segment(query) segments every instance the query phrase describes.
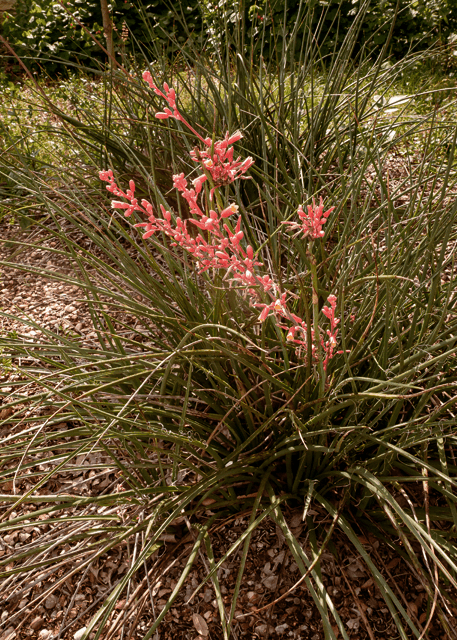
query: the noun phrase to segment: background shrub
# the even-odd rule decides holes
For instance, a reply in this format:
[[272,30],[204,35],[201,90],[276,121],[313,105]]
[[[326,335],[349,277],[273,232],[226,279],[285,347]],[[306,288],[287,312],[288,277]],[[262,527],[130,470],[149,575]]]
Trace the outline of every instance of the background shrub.
[[[327,2],[295,0],[260,0],[256,4],[244,2],[244,16],[240,15],[237,2],[226,0],[223,4],[224,9],[223,18],[229,24],[235,24],[242,16],[245,21],[246,37],[257,38],[258,48],[263,47],[263,56],[267,48],[271,57],[280,52],[285,31],[290,34],[294,29],[303,32],[307,28],[311,30],[319,42],[322,55],[327,55],[336,47],[341,45],[356,16],[360,19],[357,49],[367,45],[383,46],[389,39],[389,33],[393,25],[389,52],[397,58],[404,56],[411,47],[424,49],[436,43],[445,44],[457,29],[457,0],[432,1],[418,0],[411,2],[407,0],[374,0],[370,2],[363,0],[331,0]],[[286,30],[282,28],[286,17]],[[258,35],[262,35],[263,41],[259,41]],[[217,15],[213,12],[213,21]]]
[[[452,43],[457,29],[457,0],[408,1],[386,0],[330,0],[326,2],[295,0],[260,0],[256,3],[224,0],[213,5],[199,0],[171,3],[155,0],[151,2],[131,2],[127,0],[113,0],[110,4],[114,28],[114,43],[117,54],[147,51],[149,60],[164,54],[169,57],[180,52],[186,54],[186,41],[219,54],[227,40],[234,41],[238,50],[242,48],[249,58],[261,56],[273,61],[282,56],[285,35],[294,32],[304,37],[311,33],[320,46],[322,56],[327,56],[342,43],[357,15],[359,28],[355,53],[368,44],[380,47],[390,40],[389,52],[398,59],[412,47],[424,49],[434,44]],[[65,71],[65,64],[78,58],[85,66],[93,66],[104,60],[104,54],[91,34],[104,44],[101,9],[99,0],[72,0],[62,3],[51,0],[17,0],[15,12],[4,14],[2,32],[20,55],[28,55],[51,71]],[[299,50],[292,52],[296,60],[300,55]]]
[[[70,0],[62,4],[51,0],[17,0],[14,13],[5,13],[2,29],[3,34],[20,55],[28,55],[51,72],[57,69],[62,72],[66,70],[66,64],[77,60],[89,67],[96,66],[105,56],[94,38],[104,45],[103,23],[99,0]],[[199,7],[199,0],[192,0],[178,5],[178,9],[172,10],[165,3],[158,0],[151,2],[130,2],[126,0],[113,0],[110,5],[114,29],[113,36],[116,51],[130,53],[144,47],[169,55],[177,50],[178,43],[182,45],[187,37],[187,31],[198,31],[202,25]]]

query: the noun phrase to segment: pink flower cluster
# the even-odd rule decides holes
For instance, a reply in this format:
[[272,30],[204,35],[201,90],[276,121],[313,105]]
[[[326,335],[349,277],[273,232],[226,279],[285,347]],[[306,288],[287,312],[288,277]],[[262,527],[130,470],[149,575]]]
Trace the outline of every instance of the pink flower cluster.
[[[275,316],[279,327],[287,331],[286,340],[307,348],[308,343],[307,336],[307,326],[304,320],[295,314],[291,313],[287,308],[286,301],[287,294],[283,293],[280,298],[276,299],[270,304],[255,303],[254,306],[262,309],[259,319],[262,323],[271,313]],[[323,314],[330,320],[330,328],[327,332],[327,340],[324,339],[322,329],[320,329],[320,339],[322,350],[324,355],[323,366],[325,372],[328,363],[333,356],[337,341],[339,319],[335,318],[336,304],[337,300],[335,295],[330,295],[327,300],[331,307],[325,306],[322,309]],[[314,328],[311,326],[311,353],[313,361],[318,360],[318,352]],[[292,326],[283,325],[283,318],[293,322]]]
[[325,212],[324,211],[323,200],[321,196],[319,204],[317,207],[313,198],[313,205],[308,205],[306,213],[301,205],[300,205],[297,212],[301,220],[301,224],[294,222],[283,222],[283,224],[288,225],[295,229],[300,227],[305,237],[309,237],[312,239],[318,239],[324,236],[323,225],[327,222],[328,217],[335,207],[332,207]]
[[143,78],[154,92],[164,98],[168,103],[169,107],[155,114],[155,118],[162,119],[175,118],[181,122],[199,138],[207,148],[202,150],[197,147],[190,152],[192,159],[202,165],[204,173],[193,181],[195,189],[199,193],[209,174],[213,183],[210,195],[211,198],[215,188],[229,184],[247,172],[254,162],[251,156],[242,161],[240,157],[234,160],[234,151],[232,145],[243,137],[239,130],[230,136],[228,132],[224,139],[213,143],[210,137],[203,138],[185,119],[179,111],[176,105],[176,92],[165,82],[163,92],[154,83],[149,71],[143,72]]
[[[198,201],[204,182],[210,178],[213,184],[210,195],[210,199],[215,189],[232,182],[243,175],[253,163],[252,158],[234,160],[233,144],[242,138],[242,134],[237,132],[213,143],[209,138],[203,139],[183,118],[176,106],[176,96],[174,90],[164,83],[164,93],[156,87],[149,72],[144,72],[143,77],[153,90],[168,102],[169,107],[156,114],[158,119],[175,118],[187,126],[205,145],[205,150],[195,149],[190,153],[193,160],[200,163],[204,172],[193,180],[190,187],[183,173],[173,176],[173,184],[188,204],[193,218],[186,220],[176,217],[174,223],[172,213],[160,204],[161,216],[155,215],[152,203],[142,198],[140,205],[135,197],[135,185],[133,181],[129,181],[129,188],[125,193],[117,186],[111,170],[99,172],[100,179],[108,183],[107,190],[124,201],[112,200],[112,207],[124,210],[124,215],[129,216],[135,211],[148,215],[148,221],[133,225],[144,229],[143,240],[160,231],[172,239],[172,246],[179,246],[196,258],[201,273],[211,269],[222,269],[229,275],[232,282],[243,287],[249,298],[250,305],[261,310],[259,321],[264,322],[270,315],[274,316],[279,326],[287,332],[286,340],[307,348],[307,326],[303,319],[289,311],[286,300],[287,293],[278,294],[278,288],[270,276],[256,274],[256,268],[264,265],[256,259],[254,248],[250,244],[243,248],[244,233],[241,229],[241,217],[231,226],[224,221],[238,212],[238,205],[232,203],[224,208],[206,210]],[[306,214],[300,206],[297,212],[302,223],[286,222],[294,228],[301,227],[305,237],[315,239],[323,236],[322,226],[333,209],[323,212],[322,197],[319,206],[309,206]],[[331,321],[326,340],[325,334],[319,327],[324,371],[334,354],[337,338],[339,320],[335,317],[336,297],[332,295],[328,297],[329,306],[323,306],[322,313]],[[311,350],[313,362],[319,358],[314,329],[311,327]],[[200,231],[197,235],[189,233],[188,223],[195,225]],[[266,296],[272,300],[267,304],[261,301]]]
[[[135,210],[148,215],[148,222],[139,223],[133,226],[146,229],[142,239],[147,239],[160,230],[173,240],[172,246],[179,245],[198,260],[201,273],[211,268],[223,269],[232,274],[232,280],[249,287],[261,286],[264,292],[268,292],[273,286],[273,282],[269,276],[259,276],[254,273],[255,267],[263,265],[255,259],[253,247],[249,245],[244,250],[241,244],[244,234],[241,230],[241,217],[239,217],[233,231],[222,221],[238,212],[238,207],[235,203],[230,205],[218,213],[212,209],[207,216],[194,201],[195,191],[187,189],[187,182],[183,175],[174,176],[175,185],[187,199],[194,203],[193,211],[200,219],[183,220],[178,216],[174,225],[172,221],[172,214],[161,205],[162,217],[157,217],[150,202],[143,199],[139,205],[134,197],[135,185],[130,180],[130,189],[124,194],[115,182],[111,171],[102,171],[98,174],[101,180],[109,182],[106,188],[117,195],[122,194],[130,203],[112,201],[112,207],[124,209],[127,217]],[[207,239],[201,233],[194,237],[189,233],[187,226],[188,221],[207,233]],[[251,295],[258,294],[252,289]]]
[[99,176],[101,180],[109,182],[106,188],[110,192],[119,197],[123,197],[124,199],[129,201],[129,203],[120,201],[113,200],[111,206],[114,208],[124,209],[125,211],[124,215],[127,217],[131,215],[134,211],[142,211],[142,208],[138,204],[138,202],[134,195],[135,189],[135,184],[133,180],[129,180],[129,189],[124,193],[117,185],[114,179],[113,173],[110,169],[106,171],[100,171]]
[[[248,171],[254,162],[251,157],[246,158],[243,162],[239,156],[236,160],[233,159],[234,151],[232,144],[242,138],[242,133],[238,131],[229,136],[228,132],[223,140],[215,142],[210,150],[202,150],[195,148],[190,154],[193,160],[202,164],[204,169],[210,176],[214,185],[211,191],[211,197],[214,189],[231,183]],[[200,178],[200,185],[208,178],[204,173]]]

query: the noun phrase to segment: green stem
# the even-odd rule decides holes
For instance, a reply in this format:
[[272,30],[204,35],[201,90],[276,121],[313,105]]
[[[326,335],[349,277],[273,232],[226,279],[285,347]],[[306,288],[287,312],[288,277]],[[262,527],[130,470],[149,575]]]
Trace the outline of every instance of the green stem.
[[[218,188],[215,188],[213,193],[216,199],[217,204],[221,212],[225,207],[224,206],[224,203],[220,194]],[[228,201],[226,204],[227,207],[228,203]],[[213,185],[212,181],[211,182]]]
[[315,258],[313,254],[313,241],[310,241],[308,247],[308,255],[312,277],[312,297],[313,317],[314,337],[318,358],[319,380],[319,398],[324,396],[326,376],[324,369],[322,347],[320,338],[319,319],[318,277]]

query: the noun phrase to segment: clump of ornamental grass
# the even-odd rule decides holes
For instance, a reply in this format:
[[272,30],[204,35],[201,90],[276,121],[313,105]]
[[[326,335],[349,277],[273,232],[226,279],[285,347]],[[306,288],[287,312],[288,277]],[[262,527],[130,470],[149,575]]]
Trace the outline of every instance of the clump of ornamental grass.
[[[455,123],[406,111],[388,112],[378,98],[412,61],[389,67],[350,60],[353,33],[316,78],[318,56],[309,38],[300,67],[287,67],[287,46],[279,70],[256,67],[240,53],[234,64],[215,70],[196,59],[188,74],[177,73],[170,84],[152,64],[142,78],[115,77],[109,114],[126,115],[129,105],[144,103],[141,121],[129,116],[124,134],[104,123],[98,166],[66,174],[64,189],[51,185],[21,157],[22,168],[2,167],[45,215],[35,222],[56,239],[55,252],[72,261],[76,275],[48,273],[49,277],[78,286],[91,311],[98,344],[84,343],[74,332],[42,330],[44,337],[31,343],[18,336],[0,337],[4,356],[21,363],[21,376],[4,402],[13,431],[2,440],[0,480],[14,483],[14,493],[1,495],[6,506],[1,530],[18,530],[31,515],[20,510],[34,504],[50,530],[0,559],[3,597],[17,600],[42,575],[56,576],[41,599],[73,575],[82,579],[105,554],[125,543],[134,544],[127,569],[94,604],[84,637],[110,638],[122,624],[133,630],[138,609],[149,597],[148,582],[163,535],[184,518],[193,536],[186,566],[166,604],[142,637],[151,638],[176,600],[200,551],[207,558],[207,581],[214,585],[223,639],[232,638],[237,600],[254,530],[268,517],[276,523],[322,618],[325,638],[351,637],[337,603],[320,576],[323,553],[338,555],[337,535],[352,548],[384,600],[401,638],[429,638],[433,624],[454,638],[451,618],[456,580],[455,428],[457,327],[456,288]],[[376,538],[399,553],[431,601],[424,621],[409,607],[366,540]],[[117,481],[100,495],[54,492],[52,482],[81,467],[86,457],[97,474],[115,469]],[[215,558],[212,534],[220,519],[247,512],[247,528],[221,558]],[[218,569],[237,553],[237,575],[230,607],[224,603]],[[295,537],[285,515],[289,506],[301,507],[310,545],[305,547]],[[96,152],[89,126],[65,118],[67,133]],[[416,144],[418,154],[405,157],[405,174],[391,176],[391,160]],[[142,137],[130,137],[132,121],[148,142],[139,154],[130,151]],[[98,171],[115,200],[111,207],[95,183]],[[26,624],[28,613],[18,608],[7,623]],[[313,504],[327,515],[317,527],[309,513]],[[36,389],[24,409],[24,390],[33,383]],[[79,245],[81,235],[91,240],[91,250]],[[368,618],[363,618],[366,634],[374,636]],[[123,600],[131,604],[117,613],[116,604]],[[72,622],[65,618],[59,631],[63,634]]]

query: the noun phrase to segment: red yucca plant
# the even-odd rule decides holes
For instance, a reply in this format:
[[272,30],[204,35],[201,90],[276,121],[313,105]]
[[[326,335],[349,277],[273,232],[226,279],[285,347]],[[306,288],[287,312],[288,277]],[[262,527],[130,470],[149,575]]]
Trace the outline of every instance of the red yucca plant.
[[[238,596],[246,581],[245,568],[255,530],[270,518],[277,526],[319,614],[325,639],[351,638],[345,612],[323,578],[324,559],[330,554],[342,576],[342,548],[353,550],[401,638],[456,637],[452,617],[456,584],[455,356],[457,351],[455,243],[457,237],[455,193],[455,124],[436,114],[386,113],[373,94],[386,93],[412,60],[383,68],[381,59],[356,65],[350,57],[356,33],[352,30],[325,66],[309,32],[298,67],[288,63],[290,49],[297,50],[296,32],[285,38],[283,64],[276,70],[248,60],[241,47],[235,65],[204,64],[197,56],[187,75],[176,72],[173,81],[181,101],[178,109],[173,88],[152,79],[166,75],[152,66],[145,76],[153,93],[139,80],[115,73],[106,110],[64,116],[68,134],[88,151],[91,172],[104,165],[101,177],[115,197],[113,214],[88,177],[87,161],[60,180],[57,166],[49,182],[24,155],[0,158],[1,174],[22,188],[31,206],[46,214],[34,223],[55,240],[54,252],[72,263],[73,276],[42,270],[45,276],[77,286],[91,313],[97,344],[85,342],[74,332],[42,329],[42,338],[31,341],[20,335],[0,336],[2,355],[22,373],[4,402],[11,431],[2,437],[0,481],[13,482],[17,492],[1,494],[6,508],[0,531],[20,530],[32,511],[48,529],[0,557],[2,595],[9,604],[46,575],[56,579],[30,600],[34,606],[74,575],[80,580],[114,549],[134,548],[107,593],[94,600],[83,638],[110,638],[121,625],[149,640],[179,597],[199,554],[216,595],[219,619],[214,632],[226,640],[233,637]],[[144,630],[137,620],[157,581],[155,558],[164,536],[185,522],[190,536],[186,562],[163,609],[150,617]],[[420,611],[409,607],[373,545],[374,540],[396,553],[431,602]],[[52,482],[82,467],[87,455],[96,474],[114,472],[113,487],[87,497],[75,489],[60,494]],[[244,529],[218,558],[213,535],[221,520],[244,514]],[[418,137],[423,141],[417,160],[410,158],[407,172],[395,180],[385,171],[395,152]],[[229,557],[237,568],[228,605],[224,598],[219,569]],[[167,204],[166,191],[174,186],[184,199],[192,217]],[[288,509],[301,509],[303,537],[289,524]],[[22,607],[12,610],[8,625],[27,624],[29,612]],[[361,632],[374,633],[361,606]],[[36,390],[24,405],[23,387],[31,382]],[[34,272],[30,265],[4,261],[8,266]],[[118,184],[136,174],[125,192]],[[120,208],[143,234],[126,224]],[[71,623],[66,619],[58,631],[62,637]],[[336,207],[324,211],[323,196]]]

